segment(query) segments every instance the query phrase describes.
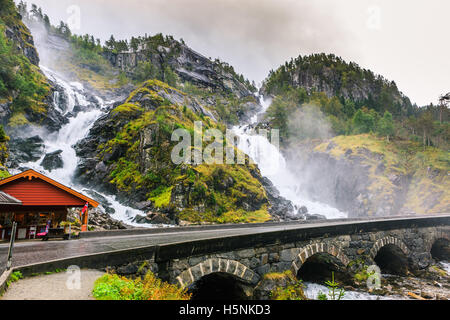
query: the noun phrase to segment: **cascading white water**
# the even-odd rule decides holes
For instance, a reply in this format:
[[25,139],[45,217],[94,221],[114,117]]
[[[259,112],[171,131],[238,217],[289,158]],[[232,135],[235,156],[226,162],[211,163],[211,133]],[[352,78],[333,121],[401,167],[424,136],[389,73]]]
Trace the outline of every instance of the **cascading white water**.
[[[269,106],[268,101],[262,101],[263,108],[261,112],[253,117],[249,125],[232,128],[240,139],[238,148],[251,157],[258,165],[262,174],[270,179],[280,192],[282,196],[291,201],[298,207],[306,206],[311,214],[321,214],[329,218],[343,218],[347,215],[336,209],[324,204],[311,201],[301,194],[299,183],[287,167],[286,160],[276,147],[269,142],[267,138],[249,133],[251,125],[256,123],[259,116],[265,112]],[[37,161],[23,164],[24,167],[28,167],[42,172],[52,178],[73,188],[84,192],[89,191],[81,186],[74,185],[73,176],[77,167],[78,158],[73,147],[76,143],[86,137],[95,121],[108,110],[108,102],[104,102],[100,97],[96,97],[98,104],[97,108],[79,112],[74,116],[69,118],[69,122],[58,131],[44,137],[45,153],[49,153],[60,150],[63,163],[63,167],[49,171],[45,170],[41,165],[44,155]],[[58,105],[59,93],[55,93],[54,99],[55,105],[64,116],[70,114],[76,106],[89,107],[89,103],[83,85],[78,82],[69,82],[52,70],[41,65],[45,75],[63,88],[66,96],[66,103]],[[96,191],[107,200],[116,213],[110,215],[115,219],[123,221],[130,225],[145,227],[155,227],[151,224],[139,224],[132,221],[138,215],[146,215],[141,211],[125,206],[118,202],[114,196],[102,194]]]
[[297,207],[307,206],[309,214],[320,214],[325,216],[329,219],[347,218],[347,214],[326,204],[310,200],[303,194],[299,178],[289,170],[285,159],[277,147],[272,144],[266,137],[254,133],[252,127],[257,121],[259,116],[265,113],[270,105],[270,101],[261,100],[261,104],[263,108],[258,114],[253,117],[248,125],[237,126],[232,129],[239,138],[240,138],[237,147],[250,157],[258,166],[262,175],[270,179],[274,185],[279,191],[281,196],[291,201]]
[[[96,120],[108,110],[108,104],[113,103],[104,101],[100,97],[96,97],[99,107],[91,110],[78,112],[75,116],[69,118],[69,122],[58,131],[43,137],[45,148],[45,154],[60,150],[62,151],[61,156],[63,163],[63,167],[49,171],[40,166],[45,156],[44,154],[38,161],[21,164],[24,167],[31,168],[44,174],[55,180],[64,184],[76,190],[89,193],[89,190],[73,183],[74,174],[77,167],[78,159],[75,151],[73,147],[79,141],[86,137]],[[56,106],[64,116],[73,111],[75,106],[77,105],[86,107],[90,105],[85,96],[86,93],[82,84],[78,82],[68,82],[62,77],[44,66],[40,66],[46,76],[63,88],[67,98],[67,102],[63,105],[58,105],[59,96],[55,93],[54,100]],[[111,214],[112,218],[125,222],[129,225],[143,227],[155,227],[155,225],[136,223],[132,220],[138,215],[146,215],[141,211],[125,206],[116,200],[115,196],[106,195],[96,191],[110,203],[108,205],[114,209],[115,213]]]
[[[351,291],[345,291],[344,298],[343,296],[342,300],[405,300],[405,298],[398,296],[383,296],[373,295],[365,292]],[[305,296],[309,299],[317,300],[320,293],[328,295],[326,296],[330,299],[329,295],[329,290],[326,286],[314,283],[306,282],[304,283],[305,287],[304,290]]]
[[448,261],[440,261],[440,264],[442,268],[446,271],[449,276],[450,276],[450,262]]

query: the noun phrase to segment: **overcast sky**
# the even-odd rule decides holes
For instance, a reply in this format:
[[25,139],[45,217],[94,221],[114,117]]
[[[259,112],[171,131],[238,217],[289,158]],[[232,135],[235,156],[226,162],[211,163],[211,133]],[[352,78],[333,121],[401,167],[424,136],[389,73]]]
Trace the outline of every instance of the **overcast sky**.
[[183,38],[190,47],[207,57],[218,58],[234,66],[237,72],[258,83],[266,77],[270,69],[274,69],[292,57],[319,52],[333,53],[396,82],[400,90],[419,105],[437,103],[439,95],[450,92],[450,1],[444,0],[239,0],[27,0],[28,4],[34,3],[41,7],[55,25],[61,20],[69,22],[76,33],[88,33],[105,40],[112,34],[118,39],[147,34],[151,35],[160,32],[173,35],[177,39]]

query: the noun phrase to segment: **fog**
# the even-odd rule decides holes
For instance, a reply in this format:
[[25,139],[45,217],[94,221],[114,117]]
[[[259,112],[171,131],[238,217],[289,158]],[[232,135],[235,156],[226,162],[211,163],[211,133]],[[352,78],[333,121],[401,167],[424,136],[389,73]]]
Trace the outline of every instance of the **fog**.
[[171,34],[177,39],[182,38],[195,50],[208,57],[219,58],[232,64],[238,72],[259,83],[266,77],[270,69],[274,69],[292,57],[319,52],[334,53],[349,61],[354,61],[362,66],[395,81],[400,89],[415,102],[422,105],[437,101],[440,95],[450,90],[450,61],[448,57],[450,42],[443,42],[448,38],[450,2],[443,0],[422,1],[354,0],[216,0],[130,0],[126,2],[115,0],[35,0],[27,2],[41,6],[55,25],[61,20],[72,23],[75,33],[91,33],[104,41],[112,34],[119,38],[158,33]]

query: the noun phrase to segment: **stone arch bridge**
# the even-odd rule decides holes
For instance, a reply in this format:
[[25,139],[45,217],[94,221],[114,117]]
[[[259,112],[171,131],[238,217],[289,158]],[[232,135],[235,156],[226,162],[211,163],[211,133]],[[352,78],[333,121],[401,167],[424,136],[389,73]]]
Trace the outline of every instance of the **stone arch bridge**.
[[438,216],[436,217],[403,218],[358,222],[344,222],[327,223],[317,226],[300,225],[294,228],[288,227],[284,230],[254,234],[215,238],[158,246],[151,259],[141,259],[125,264],[119,265],[114,268],[120,274],[145,274],[149,269],[158,274],[160,278],[173,283],[177,283],[184,287],[189,287],[209,275],[219,273],[231,276],[249,285],[255,286],[262,278],[264,274],[289,270],[296,274],[309,259],[320,254],[331,257],[345,268],[362,259],[367,264],[384,264],[381,253],[389,260],[394,255],[402,255],[409,270],[419,270],[427,267],[433,262],[433,246],[440,242],[440,247],[434,249],[448,255],[450,235],[450,216]]
[[[191,239],[178,242],[162,240],[150,245],[133,247],[120,250],[85,255],[24,266],[18,268],[24,275],[48,271],[73,265],[77,265],[82,268],[107,268],[123,275],[144,275],[150,270],[162,279],[185,287],[192,288],[212,277],[224,277],[228,280],[232,279],[254,289],[262,280],[265,274],[290,270],[298,277],[302,271],[312,273],[323,271],[316,260],[320,257],[351,272],[353,267],[362,262],[366,265],[375,264],[389,273],[405,268],[411,271],[425,269],[435,260],[450,259],[450,215],[388,218],[387,219],[326,221],[308,224],[298,223],[275,223],[238,226],[224,226],[198,227],[195,237],[186,232],[196,228],[171,228],[170,230],[112,231],[85,233],[84,238],[95,237],[95,242],[110,241],[118,243],[124,240],[111,240],[111,235],[136,236],[140,232],[145,233],[152,232],[151,238],[158,240],[158,234],[170,239],[170,234],[184,233],[184,237]],[[201,238],[202,231],[207,229],[210,237]],[[91,239],[84,239],[79,245],[85,247]]]

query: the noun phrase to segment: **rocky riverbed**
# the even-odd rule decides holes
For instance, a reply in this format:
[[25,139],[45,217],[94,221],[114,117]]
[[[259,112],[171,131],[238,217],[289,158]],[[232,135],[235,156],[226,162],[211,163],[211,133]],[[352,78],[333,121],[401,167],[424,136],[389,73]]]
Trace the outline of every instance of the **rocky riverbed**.
[[[450,275],[448,268],[450,264],[447,262],[441,262],[432,265],[425,269],[414,274],[410,273],[405,276],[382,274],[381,279],[381,289],[368,290],[366,284],[362,282],[360,286],[348,286],[344,287],[348,296],[360,299],[377,299],[388,300],[392,299],[397,300],[409,299],[428,300],[450,300]],[[311,288],[311,292],[315,288]]]

